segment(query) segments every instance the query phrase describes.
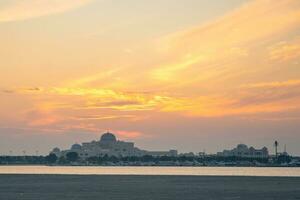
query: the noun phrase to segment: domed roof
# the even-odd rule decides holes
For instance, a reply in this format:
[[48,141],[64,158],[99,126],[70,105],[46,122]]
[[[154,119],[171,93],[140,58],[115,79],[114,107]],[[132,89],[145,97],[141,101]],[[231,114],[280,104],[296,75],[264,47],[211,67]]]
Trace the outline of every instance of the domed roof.
[[60,149],[57,147],[53,149],[52,152],[60,152]]
[[117,141],[115,135],[111,133],[108,132],[104,134],[101,136],[100,142],[107,142],[105,143],[110,142],[116,142]]
[[238,144],[237,147],[239,149],[248,149],[247,145],[243,144]]
[[81,145],[77,144],[73,144],[71,148],[71,150],[80,150],[81,149]]

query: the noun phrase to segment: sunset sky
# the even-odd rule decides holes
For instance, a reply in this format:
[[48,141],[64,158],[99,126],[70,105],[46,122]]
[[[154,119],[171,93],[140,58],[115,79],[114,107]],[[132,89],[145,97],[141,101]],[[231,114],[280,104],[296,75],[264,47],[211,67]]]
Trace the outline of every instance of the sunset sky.
[[181,152],[193,151],[197,152],[205,150],[210,153],[232,148],[240,142],[259,148],[267,146],[272,154],[274,140],[278,140],[282,151],[285,143],[289,153],[300,155],[300,0],[292,0],[125,0],[0,0],[0,154],[8,154],[10,150],[15,154],[21,154],[24,149],[29,154],[34,154],[37,150],[44,155],[54,147],[67,148],[72,144],[98,139],[102,133],[108,130],[114,133],[122,140],[134,141],[138,147],[151,150],[177,149]]

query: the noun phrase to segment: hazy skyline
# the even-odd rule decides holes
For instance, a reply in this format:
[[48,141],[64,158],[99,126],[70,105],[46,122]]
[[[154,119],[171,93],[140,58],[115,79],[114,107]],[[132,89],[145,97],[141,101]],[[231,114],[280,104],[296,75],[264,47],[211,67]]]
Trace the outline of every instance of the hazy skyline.
[[116,134],[120,139],[135,141],[137,146],[147,149],[167,149],[174,148],[180,151],[201,151],[214,152],[233,147],[238,143],[244,143],[258,147],[267,146],[273,154],[273,141],[278,140],[282,150],[285,143],[289,153],[300,155],[300,1],[294,0],[239,0],[221,1],[189,0],[183,1],[163,0],[126,0],[2,0],[0,7],[0,154],[7,154],[11,150],[19,154],[24,150],[32,154],[37,150],[45,154],[54,146],[65,148],[74,143],[98,139],[102,133],[108,130]]

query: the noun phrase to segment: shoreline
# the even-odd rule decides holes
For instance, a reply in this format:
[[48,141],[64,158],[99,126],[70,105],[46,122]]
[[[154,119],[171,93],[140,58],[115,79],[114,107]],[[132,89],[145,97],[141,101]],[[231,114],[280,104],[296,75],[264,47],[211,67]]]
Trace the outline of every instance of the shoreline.
[[213,167],[218,168],[222,167],[231,168],[236,168],[240,167],[247,168],[300,168],[300,166],[296,166],[276,165],[263,165],[265,166],[260,165],[254,166],[256,165],[80,165],[76,164],[62,165],[58,165],[38,164],[5,164],[1,163],[0,166],[36,166],[55,167],[155,167],[176,167],[180,168],[185,167],[198,168]]
[[194,176],[241,176],[245,177],[249,176],[260,177],[300,177],[300,168],[272,167],[167,167],[165,166],[161,167],[157,166],[153,167],[139,166],[138,167],[132,166],[127,167],[121,166],[112,166],[114,167],[106,166],[45,166],[0,166],[0,174],[12,174],[10,175],[18,174],[22,175],[23,174],[62,175],[142,175],[151,175],[149,176],[160,175],[187,176],[187,175]]

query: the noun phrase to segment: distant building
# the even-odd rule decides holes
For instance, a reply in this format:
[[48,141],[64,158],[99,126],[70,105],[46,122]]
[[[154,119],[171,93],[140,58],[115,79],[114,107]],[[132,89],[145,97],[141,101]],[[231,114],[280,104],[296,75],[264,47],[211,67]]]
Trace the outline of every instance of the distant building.
[[218,152],[217,155],[220,156],[228,157],[231,156],[241,157],[254,158],[265,158],[269,157],[268,149],[265,147],[264,147],[261,149],[256,149],[253,147],[248,148],[248,146],[244,144],[238,144],[237,147],[231,150],[225,150],[222,152]]
[[118,141],[114,134],[107,132],[101,136],[100,141],[94,141],[90,142],[82,143],[82,145],[78,144],[73,144],[70,149],[61,151],[57,148],[54,148],[50,153],[56,154],[58,157],[65,156],[70,152],[74,152],[78,153],[79,157],[83,159],[90,157],[95,157],[93,156],[99,157],[107,155],[108,156],[124,157],[131,156],[139,156],[150,155],[155,157],[158,156],[177,156],[177,150],[163,151],[150,151],[142,150],[134,146],[133,142]]
[[190,157],[194,157],[196,155],[192,152],[188,152],[190,153],[181,153],[180,156]]
[[203,151],[204,152],[200,152],[199,151],[198,156],[203,157],[207,154]]
[[177,150],[171,150],[167,151],[145,151],[145,154],[143,155],[150,155],[154,157],[167,156],[174,157],[172,156],[177,156],[178,154]]

